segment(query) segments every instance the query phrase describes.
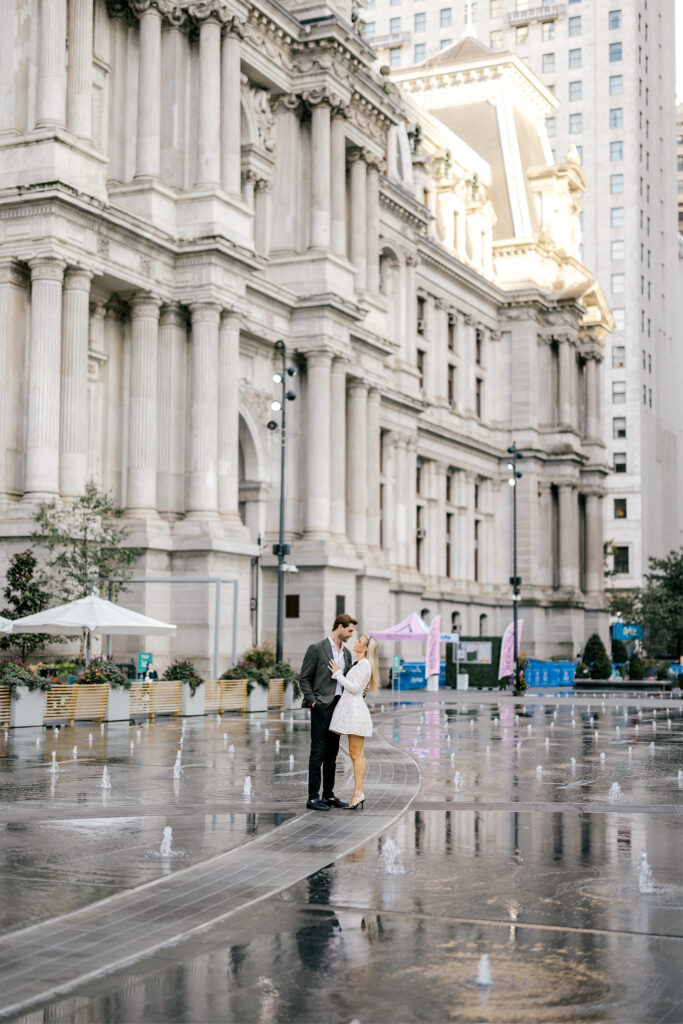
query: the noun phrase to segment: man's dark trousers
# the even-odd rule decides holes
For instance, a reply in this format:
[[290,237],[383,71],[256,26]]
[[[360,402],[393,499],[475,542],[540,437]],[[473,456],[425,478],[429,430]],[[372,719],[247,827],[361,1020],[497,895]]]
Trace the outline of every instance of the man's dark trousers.
[[309,799],[315,799],[319,793],[322,767],[323,786],[322,793],[323,798],[331,798],[334,794],[336,762],[339,747],[340,735],[329,731],[329,725],[335,708],[340,698],[336,696],[328,706],[321,706],[318,702],[311,710],[311,744],[309,762],[308,791]]

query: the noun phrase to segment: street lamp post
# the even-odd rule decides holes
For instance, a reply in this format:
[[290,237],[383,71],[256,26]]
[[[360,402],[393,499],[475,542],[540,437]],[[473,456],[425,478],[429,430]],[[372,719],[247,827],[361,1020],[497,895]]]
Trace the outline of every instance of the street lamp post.
[[523,454],[516,449],[516,444],[514,441],[507,450],[512,459],[507,466],[511,473],[508,482],[512,489],[513,495],[513,574],[510,578],[510,583],[513,588],[512,600],[513,604],[513,675],[514,685],[513,690],[516,695],[522,691],[518,689],[518,661],[519,657],[518,642],[518,608],[520,597],[521,578],[518,574],[517,559],[517,482],[523,475],[521,471],[517,469],[517,460],[523,459]]
[[[281,385],[281,399],[271,402],[271,410],[281,413],[280,432],[280,494],[278,543],[273,545],[273,553],[278,558],[276,640],[276,660],[281,663],[283,656],[284,585],[284,574],[288,567],[285,564],[285,557],[290,551],[290,545],[284,542],[285,524],[285,483],[286,461],[286,402],[295,400],[296,394],[292,391],[287,391],[286,382],[288,376],[292,377],[297,373],[296,368],[287,366],[287,354],[285,342],[279,339],[275,344],[275,350],[281,354],[282,369],[273,375],[274,382]],[[278,424],[274,419],[267,424],[269,430],[277,430]]]

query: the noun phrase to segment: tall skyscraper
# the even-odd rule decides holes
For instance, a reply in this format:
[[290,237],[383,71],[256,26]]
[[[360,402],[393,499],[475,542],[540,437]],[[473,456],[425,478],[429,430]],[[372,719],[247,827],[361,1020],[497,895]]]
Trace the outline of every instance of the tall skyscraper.
[[366,33],[381,62],[398,69],[417,64],[455,43],[468,30],[492,50],[515,50],[555,95],[559,107],[546,121],[556,160],[562,160],[570,145],[576,145],[589,185],[582,212],[582,257],[606,289],[617,327],[607,344],[604,403],[611,473],[605,505],[605,537],[611,544],[615,586],[639,586],[650,556],[660,556],[681,544],[680,465],[682,461],[680,400],[683,384],[680,353],[683,337],[676,314],[679,273],[676,220],[676,136],[674,22],[674,0],[614,0],[606,4],[575,0],[564,3],[531,3],[524,0],[486,0],[449,6],[448,0],[371,0],[365,9]]

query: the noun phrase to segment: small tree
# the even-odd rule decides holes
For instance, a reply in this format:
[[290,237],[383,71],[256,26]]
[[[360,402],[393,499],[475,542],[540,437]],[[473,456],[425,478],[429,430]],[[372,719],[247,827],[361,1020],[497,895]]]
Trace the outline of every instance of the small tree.
[[[31,548],[13,555],[9,563],[6,576],[6,585],[2,593],[8,604],[0,614],[12,620],[42,611],[50,605],[51,596],[44,574],[37,570],[37,560]],[[42,648],[49,643],[59,642],[59,637],[49,637],[44,634],[26,633],[0,635],[0,648],[4,650],[17,649],[23,663],[36,650]]]
[[[124,511],[117,507],[109,495],[99,490],[93,481],[88,481],[84,493],[69,506],[61,507],[54,501],[42,505],[35,517],[37,528],[32,537],[50,553],[47,563],[54,580],[54,588],[59,597],[66,601],[86,596],[103,580],[112,577],[129,577],[136,555],[136,550],[125,545],[130,531],[118,522]],[[113,594],[118,594],[123,584],[113,584]]]
[[649,562],[650,572],[646,574],[646,584],[642,593],[641,604],[646,648],[649,654],[675,655],[677,660],[683,653],[683,547],[677,551],[672,551],[664,559],[650,558]]
[[589,639],[586,645],[583,656],[583,662],[591,667],[591,679],[609,679],[612,673],[611,663],[609,659],[603,642],[598,634],[593,634]]
[[642,680],[644,677],[644,668],[643,663],[638,654],[634,652],[629,661],[629,678],[632,680]]

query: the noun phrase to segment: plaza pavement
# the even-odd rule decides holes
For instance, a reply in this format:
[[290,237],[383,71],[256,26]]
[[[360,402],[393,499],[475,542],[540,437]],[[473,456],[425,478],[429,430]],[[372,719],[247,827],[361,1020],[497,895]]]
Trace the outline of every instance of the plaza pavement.
[[[176,721],[94,732],[93,744],[75,758],[67,756],[77,740],[79,748],[98,727],[78,726],[44,738],[37,749],[32,729],[10,735],[0,747],[7,759],[0,789],[0,820],[24,842],[5,857],[0,881],[6,894],[13,886],[36,887],[33,900],[13,902],[0,943],[0,1016],[42,1021],[30,1008],[44,1005],[50,1019],[77,1020],[100,1020],[89,1000],[137,975],[164,948],[182,961],[202,935],[236,936],[258,928],[265,934],[289,904],[298,913],[326,913],[297,896],[301,885],[323,876],[338,862],[341,875],[354,871],[347,855],[391,834],[401,842],[409,822],[417,840],[424,821],[457,818],[461,823],[510,818],[537,821],[539,832],[557,831],[557,813],[571,823],[599,817],[641,823],[661,822],[680,841],[680,804],[666,778],[680,760],[682,702],[643,695],[636,700],[642,716],[635,714],[633,698],[586,695],[580,698],[533,694],[518,703],[498,694],[404,692],[400,707],[384,691],[375,702],[376,734],[368,744],[368,799],[364,813],[304,811],[308,727],[306,714],[196,719],[183,726]],[[681,958],[680,879],[666,887],[666,905],[649,908],[647,921],[634,916],[632,891],[615,900],[608,921],[594,900],[582,913],[548,911],[547,893],[530,894],[533,885],[525,884],[527,918],[521,913],[514,929],[523,935],[576,936],[652,950],[664,942],[668,957]],[[639,721],[656,736],[656,713],[660,714],[659,752],[664,761],[656,779],[651,770],[653,752],[644,742],[625,804],[609,804],[601,777],[591,711],[599,717],[610,766],[624,762],[625,740],[613,723],[630,718],[629,737],[639,737]],[[490,862],[484,890],[481,870],[470,880],[473,902],[446,913],[448,880],[440,909],[420,896],[422,912],[410,914],[427,922],[445,915],[462,928],[510,927],[486,908],[496,883]],[[568,750],[560,751],[553,730],[572,705],[579,718],[588,776],[577,791],[561,784]],[[491,742],[514,730],[519,761],[527,761],[511,795],[508,769],[501,764],[487,779],[481,768],[491,760]],[[381,908],[385,920],[408,912],[395,899],[365,897],[362,888],[347,897],[325,898],[338,916]],[[381,981],[363,1003],[369,1020],[442,1020],[443,1006],[422,1006],[423,1019],[404,1006],[405,1017],[389,1015]],[[656,1016],[570,1016],[556,1019],[675,1022],[682,1008],[680,984],[665,994],[666,1013]],[[534,773],[542,749],[539,726],[557,747],[552,779]],[[151,845],[167,822],[174,825],[174,857],[160,859]],[[461,797],[451,792],[452,733],[469,792]],[[489,1015],[490,1020],[547,1020],[530,1004],[522,1015]],[[184,741],[182,779],[173,781],[170,770],[181,735]],[[112,850],[108,824],[136,821],[136,834],[120,832]],[[103,762],[111,766],[113,790],[98,790],[97,782]],[[350,794],[349,762],[343,755],[338,793]],[[56,779],[49,772],[51,748],[60,750],[60,771]],[[92,853],[82,838],[100,829],[100,845]],[[419,858],[411,868],[410,888],[421,883]],[[244,818],[245,828],[229,831],[220,823]],[[66,840],[57,846],[48,825],[66,832]],[[246,774],[252,778],[253,793],[245,798],[241,788]],[[63,887],[56,905],[47,898],[61,880]],[[300,1006],[291,1019],[316,1020]],[[45,835],[44,861],[34,846]],[[159,1019],[149,1007],[139,1019]],[[438,866],[426,889],[437,884]],[[106,1020],[132,1020],[112,1013]],[[214,1019],[195,1014],[182,1019]],[[579,895],[587,883],[577,880]]]

